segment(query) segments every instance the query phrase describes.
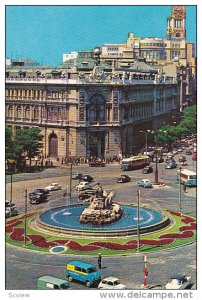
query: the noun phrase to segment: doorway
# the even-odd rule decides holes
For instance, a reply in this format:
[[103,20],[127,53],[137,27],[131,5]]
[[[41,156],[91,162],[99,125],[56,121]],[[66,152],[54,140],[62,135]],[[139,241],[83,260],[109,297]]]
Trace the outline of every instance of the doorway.
[[103,158],[105,157],[105,132],[90,132],[89,135],[89,153],[90,157]]
[[58,155],[58,139],[56,134],[54,133],[52,133],[49,137],[49,156],[52,157],[57,157]]

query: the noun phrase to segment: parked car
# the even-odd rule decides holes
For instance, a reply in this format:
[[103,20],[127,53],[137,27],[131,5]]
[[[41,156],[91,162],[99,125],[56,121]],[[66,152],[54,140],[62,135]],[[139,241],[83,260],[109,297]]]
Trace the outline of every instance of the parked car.
[[169,161],[165,167],[167,169],[172,169],[177,167],[177,165],[175,161],[170,161],[170,163]]
[[34,191],[29,193],[29,196],[32,196],[33,193],[41,193],[45,195],[48,195],[49,194],[49,190],[45,189],[35,189]]
[[180,156],[179,158],[179,162],[185,162],[186,160],[186,156]]
[[47,189],[48,191],[52,191],[61,189],[61,185],[60,185],[57,183],[52,183],[46,187],[44,188]]
[[121,283],[119,279],[116,277],[111,276],[107,277],[101,280],[101,281],[98,286],[98,289],[125,289],[126,287],[125,285]]
[[178,274],[176,275],[171,277],[168,282],[165,286],[166,289],[174,289],[172,290],[181,289],[185,289],[189,287],[190,285],[191,287],[191,276],[189,276],[189,277],[185,275]]
[[80,178],[82,181],[86,181],[89,182],[93,181],[94,178],[92,176],[88,175],[81,175],[83,176]]
[[131,178],[127,175],[122,175],[117,179],[117,183],[124,183],[132,181],[131,180]]
[[186,155],[192,155],[192,151],[190,150],[186,150]]
[[44,289],[42,290],[51,289],[68,289],[69,287],[69,282],[66,280],[60,279],[52,276],[44,275],[46,276],[42,276],[37,279],[37,289]]
[[143,168],[142,172],[143,174],[152,173],[153,171],[153,167],[151,166],[147,166]]
[[16,207],[15,203],[10,203],[10,201],[6,201],[5,204],[5,217],[8,218],[11,216],[12,217],[18,215],[19,213]]
[[81,179],[83,175],[84,174],[78,173],[73,173],[72,175],[72,179]]
[[180,152],[184,152],[183,151],[182,147],[180,147],[177,149],[178,153]]
[[104,167],[105,165],[105,163],[101,161],[92,161],[94,162],[90,162],[89,165],[89,166],[94,167]]
[[152,182],[151,184],[150,180],[146,179],[142,179],[139,183],[138,181],[138,185],[143,187],[146,188],[152,188]]
[[31,204],[38,204],[43,202],[47,200],[47,194],[42,193],[38,192],[34,192],[30,193],[32,195],[29,195],[30,203]]
[[76,190],[79,191],[90,189],[92,188],[92,184],[88,182],[84,181],[80,182],[76,187]]
[[16,207],[14,206],[13,208],[12,206],[10,210],[10,207],[6,207],[5,210],[5,218],[10,218],[8,217],[12,216],[10,217],[17,216],[19,213]]

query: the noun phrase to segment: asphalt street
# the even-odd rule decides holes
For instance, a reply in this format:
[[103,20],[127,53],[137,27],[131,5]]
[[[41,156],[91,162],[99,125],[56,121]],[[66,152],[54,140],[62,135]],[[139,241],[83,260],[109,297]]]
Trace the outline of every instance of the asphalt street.
[[[155,187],[151,189],[139,188],[137,182],[143,178],[147,178],[154,182],[154,173],[148,174],[142,174],[142,170],[137,170],[126,172],[132,179],[132,182],[121,184],[116,183],[116,178],[123,173],[120,168],[120,164],[112,164],[102,168],[92,168],[85,164],[81,165],[73,166],[73,172],[80,172],[84,174],[91,174],[94,178],[94,184],[100,182],[104,189],[116,191],[116,196],[115,201],[123,203],[135,203],[137,200],[137,190],[140,190],[140,199],[141,203],[150,202],[152,206],[160,206],[165,209],[179,210],[179,185],[176,180],[177,169],[165,170],[165,163],[158,164],[159,180],[165,184],[160,187]],[[6,289],[35,289],[37,277],[47,274],[61,278],[65,278],[65,266],[66,262],[76,256],[46,254],[34,251],[26,251],[26,250],[7,245],[6,248]],[[187,274],[192,276],[193,288],[196,288],[196,243],[179,248],[172,249],[168,251],[154,252],[148,254],[148,268],[149,272],[148,281],[149,284],[160,284],[162,289],[169,277],[170,276],[179,273]],[[69,182],[70,167],[62,165],[52,169],[48,169],[40,173],[30,174],[19,174],[13,175],[12,193],[13,195],[12,200],[20,211],[24,212],[25,194],[25,188],[30,192],[36,188],[43,188],[53,182],[59,182],[62,186],[62,190],[50,192],[48,202],[38,205],[32,205],[28,203],[28,211],[32,211],[37,209],[45,209],[52,203],[61,198],[65,189]],[[118,276],[128,289],[140,289],[143,282],[143,254],[126,256],[120,255],[108,257],[103,257],[103,267],[101,270],[102,277],[113,275]],[[187,193],[181,192],[182,212],[196,217],[196,188],[187,188]],[[10,201],[10,193],[11,189],[10,176],[6,175],[6,199]],[[97,265],[97,257],[81,257],[86,261]],[[71,283],[71,288],[76,289],[87,289],[84,285],[76,283]],[[78,183],[78,180],[72,180],[73,189],[71,193],[76,195],[75,187]],[[194,166],[189,156],[187,169],[193,170]],[[178,156],[174,157],[178,163]]]

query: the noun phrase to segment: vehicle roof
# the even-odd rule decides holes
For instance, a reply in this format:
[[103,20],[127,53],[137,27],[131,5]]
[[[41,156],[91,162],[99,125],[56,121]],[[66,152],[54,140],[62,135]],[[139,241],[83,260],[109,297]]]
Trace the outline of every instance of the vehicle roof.
[[83,261],[75,260],[73,260],[66,263],[74,266],[78,266],[78,265],[83,268],[95,267],[91,264],[87,263]]
[[[181,169],[181,173],[183,173],[189,175],[196,175],[196,172],[194,172],[190,170],[185,169]],[[180,170],[177,171],[180,172]]]
[[171,277],[170,278],[170,279],[174,279],[181,280],[185,278],[186,276],[187,275],[177,274]]
[[67,280],[62,279],[47,275],[43,276],[42,276],[38,278],[38,280],[45,281],[52,283],[62,284],[64,283],[68,283]]
[[143,155],[145,156],[130,156],[132,157],[122,159],[122,163],[124,161],[125,162],[133,160],[132,159],[136,160],[134,159],[145,159],[150,157]]
[[119,280],[119,278],[112,276],[107,277],[103,278],[103,280],[114,281]]

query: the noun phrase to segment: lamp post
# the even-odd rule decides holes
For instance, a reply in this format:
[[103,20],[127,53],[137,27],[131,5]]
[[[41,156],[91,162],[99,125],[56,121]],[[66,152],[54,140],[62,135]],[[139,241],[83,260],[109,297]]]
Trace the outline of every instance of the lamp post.
[[70,181],[69,190],[69,197],[71,203],[71,199],[72,185],[72,162],[70,165],[70,178],[69,183]]
[[140,227],[139,223],[140,213],[139,208],[140,210],[140,192],[138,189],[137,197],[138,195],[137,204],[138,204],[137,207],[137,251],[139,254],[140,250]]
[[151,133],[151,130],[147,129],[149,130],[143,131],[141,129],[140,133],[144,133],[145,135],[145,151],[147,154],[148,150],[148,133]]
[[13,181],[12,178],[13,174],[11,170],[10,176],[11,176],[10,180],[11,178],[10,185],[10,212],[9,213],[11,218],[12,214],[11,208],[12,206],[12,199],[13,185],[12,186]]
[[24,220],[24,246],[26,246],[26,241],[27,231],[26,233],[27,229],[27,188],[25,191],[25,205]]
[[181,212],[181,166],[179,169],[179,212]]
[[[155,143],[156,141],[155,148],[155,170],[154,174],[155,176],[154,180],[154,184],[159,184],[158,177],[158,157],[157,142],[157,138],[154,139],[156,140]],[[156,131],[152,131],[152,133],[161,132],[166,133],[166,131],[158,130],[155,132]]]

